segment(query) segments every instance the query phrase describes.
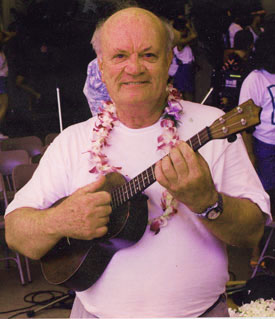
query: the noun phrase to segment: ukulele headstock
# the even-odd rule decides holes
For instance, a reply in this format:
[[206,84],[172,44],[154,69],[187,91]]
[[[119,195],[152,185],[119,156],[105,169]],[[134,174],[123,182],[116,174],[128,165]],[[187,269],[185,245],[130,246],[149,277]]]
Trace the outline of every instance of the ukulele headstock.
[[209,131],[212,139],[220,139],[225,138],[233,134],[243,131],[260,123],[260,113],[262,108],[255,105],[252,99],[249,100],[236,107],[212,123],[213,124],[209,127]]

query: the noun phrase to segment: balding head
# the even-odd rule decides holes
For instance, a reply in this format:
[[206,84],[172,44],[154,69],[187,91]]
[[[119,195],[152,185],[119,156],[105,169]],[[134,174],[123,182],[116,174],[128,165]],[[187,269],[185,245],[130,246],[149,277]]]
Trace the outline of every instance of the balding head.
[[115,103],[118,111],[124,110],[127,113],[131,107],[133,114],[145,112],[153,113],[157,112],[161,112],[167,94],[166,89],[168,77],[168,72],[172,57],[172,50],[167,51],[167,44],[168,32],[163,22],[159,18],[149,11],[139,8],[132,7],[118,11],[106,20],[100,29],[99,38],[100,45],[97,49],[99,67],[102,75],[102,80],[106,85],[110,96]]
[[106,20],[99,22],[95,31],[91,42],[96,53],[99,58],[101,58],[104,39],[110,38],[110,32],[115,28],[119,29],[128,28],[128,26],[137,23],[146,24],[150,29],[148,30],[154,30],[156,36],[163,40],[163,46],[167,48],[169,52],[172,48],[174,38],[174,34],[170,24],[156,16],[156,15],[149,11],[141,8],[133,7],[129,8],[123,9],[118,11],[112,15]]

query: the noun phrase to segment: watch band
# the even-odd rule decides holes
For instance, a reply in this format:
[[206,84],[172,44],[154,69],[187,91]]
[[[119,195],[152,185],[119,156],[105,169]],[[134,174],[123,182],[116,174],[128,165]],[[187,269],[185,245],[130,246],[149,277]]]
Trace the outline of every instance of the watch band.
[[218,194],[218,201],[213,205],[207,208],[206,210],[201,213],[196,213],[196,215],[200,217],[209,219],[210,220],[214,220],[216,219],[222,214],[223,210],[223,199],[221,194],[219,192]]

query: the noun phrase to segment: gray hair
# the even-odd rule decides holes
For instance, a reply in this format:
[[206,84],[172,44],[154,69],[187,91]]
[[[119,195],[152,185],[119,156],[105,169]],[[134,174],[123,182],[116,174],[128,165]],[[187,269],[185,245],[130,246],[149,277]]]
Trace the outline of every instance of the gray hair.
[[[97,57],[101,58],[102,54],[101,47],[101,35],[102,29],[104,24],[108,18],[107,18],[98,22],[98,23],[95,30],[91,40],[91,43],[95,52],[96,52]],[[174,35],[173,28],[169,22],[165,19],[161,17],[158,17],[164,27],[165,32],[166,36],[166,45],[167,53],[171,51],[173,47],[174,41]]]

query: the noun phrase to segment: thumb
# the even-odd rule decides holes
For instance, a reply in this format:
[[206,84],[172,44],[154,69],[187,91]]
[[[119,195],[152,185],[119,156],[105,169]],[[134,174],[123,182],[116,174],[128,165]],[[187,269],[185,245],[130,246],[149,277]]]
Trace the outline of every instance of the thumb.
[[97,192],[101,190],[103,190],[104,185],[106,182],[106,177],[102,175],[96,181],[89,184],[81,188],[80,191],[84,193],[92,193]]

